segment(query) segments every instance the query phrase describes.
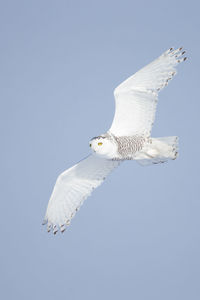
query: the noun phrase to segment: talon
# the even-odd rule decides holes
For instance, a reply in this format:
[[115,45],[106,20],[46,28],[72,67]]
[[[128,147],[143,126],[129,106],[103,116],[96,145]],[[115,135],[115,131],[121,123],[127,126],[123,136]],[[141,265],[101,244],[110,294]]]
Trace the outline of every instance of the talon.
[[170,51],[174,50],[172,49],[174,48],[170,48]]
[[183,48],[184,47],[180,47],[179,50],[181,51]]
[[183,61],[184,59],[184,61],[188,59],[187,57],[184,57]]
[[184,51],[183,50],[182,55],[186,53],[186,51]]

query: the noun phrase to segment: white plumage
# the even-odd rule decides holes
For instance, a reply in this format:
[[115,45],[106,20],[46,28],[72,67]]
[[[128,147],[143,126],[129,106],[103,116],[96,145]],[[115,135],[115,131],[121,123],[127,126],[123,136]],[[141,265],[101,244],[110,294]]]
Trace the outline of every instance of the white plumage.
[[137,72],[122,83],[114,91],[116,107],[114,119],[110,131],[117,136],[141,134],[150,135],[151,129],[154,121],[158,96],[158,92],[167,85],[170,79],[177,73],[175,68],[178,63],[185,59],[180,57],[186,52],[181,52],[182,48],[180,48],[174,51],[169,50],[164,53],[158,58]]
[[91,192],[103,182],[105,178],[113,169],[119,165],[120,161],[107,160],[103,158],[99,157],[95,155],[91,155],[86,158],[80,162],[64,172],[59,176],[57,180],[50,199],[48,204],[45,222],[48,221],[48,230],[49,232],[52,228],[54,233],[56,233],[59,227],[63,231],[65,230],[67,225],[69,225],[71,219],[82,204],[85,199],[91,194]]
[[151,138],[150,135],[152,126],[154,121],[159,91],[168,84],[169,80],[176,74],[176,65],[187,58],[182,56],[185,52],[180,48],[175,51],[171,48],[158,58],[126,80],[117,87],[114,92],[116,105],[114,118],[110,130],[106,133],[91,140],[90,143],[93,153],[89,156],[71,168],[62,173],[57,180],[50,199],[47,209],[44,224],[48,223],[47,228],[55,233],[60,229],[62,233],[70,223],[72,218],[83,202],[91,193],[97,187],[101,184],[108,174],[124,160],[129,159],[137,160],[140,164],[145,165],[164,162],[177,157],[177,148],[178,146],[177,137]]

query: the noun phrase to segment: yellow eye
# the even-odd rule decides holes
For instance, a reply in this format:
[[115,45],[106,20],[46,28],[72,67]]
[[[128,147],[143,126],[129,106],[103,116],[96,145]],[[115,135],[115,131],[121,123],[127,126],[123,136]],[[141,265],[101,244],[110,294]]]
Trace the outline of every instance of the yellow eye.
[[98,146],[100,146],[104,143],[100,142],[99,141]]

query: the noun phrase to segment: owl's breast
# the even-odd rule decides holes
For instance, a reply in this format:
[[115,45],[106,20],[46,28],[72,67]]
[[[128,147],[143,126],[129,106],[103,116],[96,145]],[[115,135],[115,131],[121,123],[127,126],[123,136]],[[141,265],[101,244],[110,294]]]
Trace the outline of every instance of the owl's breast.
[[140,151],[141,151],[146,141],[146,138],[142,136],[134,135],[136,136],[126,136],[116,137],[115,135],[115,139],[117,143],[118,149],[118,153],[121,159],[134,159],[134,156]]

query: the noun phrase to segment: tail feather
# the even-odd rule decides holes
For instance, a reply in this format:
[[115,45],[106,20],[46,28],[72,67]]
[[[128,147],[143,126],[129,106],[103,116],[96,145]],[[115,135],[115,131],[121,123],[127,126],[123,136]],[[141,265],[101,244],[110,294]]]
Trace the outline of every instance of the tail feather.
[[151,139],[151,143],[147,146],[144,157],[144,159],[138,159],[137,161],[140,165],[145,166],[149,165],[162,163],[166,162],[170,159],[174,160],[177,158],[178,154],[178,137],[176,136],[169,136],[171,137],[153,138]]
[[177,158],[178,154],[178,137],[176,136],[171,136],[169,137],[157,138],[156,140],[162,143],[163,143],[163,147],[166,147],[165,151],[168,156],[168,158],[173,160]]

